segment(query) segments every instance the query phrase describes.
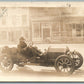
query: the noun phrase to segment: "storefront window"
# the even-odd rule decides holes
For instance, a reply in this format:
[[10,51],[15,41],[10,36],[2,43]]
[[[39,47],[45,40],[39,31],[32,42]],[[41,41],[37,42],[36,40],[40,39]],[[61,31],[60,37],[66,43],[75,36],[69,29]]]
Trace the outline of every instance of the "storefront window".
[[38,23],[33,23],[33,38],[38,38],[36,39],[41,38],[41,32],[40,23],[36,22]]
[[78,37],[82,36],[82,25],[81,24],[77,24],[71,23],[73,24],[68,24],[67,29],[66,27],[67,31],[67,36],[74,36],[72,37],[77,36]]
[[81,32],[81,25],[80,24],[76,24],[76,36],[80,37],[82,35]]
[[58,38],[59,34],[59,22],[53,22],[52,25],[52,39],[54,40]]
[[72,24],[73,28],[74,30],[75,28],[75,24]]
[[52,32],[59,32],[59,23],[53,23],[52,26]]
[[67,33],[64,35],[67,37],[69,37],[67,36],[72,37],[72,33],[73,25],[71,24],[66,24],[65,32],[63,33]]
[[48,28],[43,28],[43,38],[44,40],[49,38],[50,36],[50,29]]
[[[49,23],[43,23],[41,24],[43,35],[43,40],[45,40],[46,41],[51,39],[51,31],[50,27],[51,29],[51,24]],[[55,32],[56,27],[54,30]]]
[[83,25],[83,38],[84,36],[84,23]]
[[72,36],[75,37],[76,35],[76,24],[73,23],[72,26]]

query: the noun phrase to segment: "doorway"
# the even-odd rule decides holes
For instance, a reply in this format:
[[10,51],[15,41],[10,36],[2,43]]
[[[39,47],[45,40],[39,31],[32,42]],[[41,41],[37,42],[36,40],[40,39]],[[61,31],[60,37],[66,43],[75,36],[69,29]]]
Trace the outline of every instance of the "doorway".
[[43,38],[44,40],[50,38],[50,28],[43,28]]
[[42,29],[42,33],[43,41],[46,41],[51,40],[51,24],[49,23],[42,23],[41,25]]

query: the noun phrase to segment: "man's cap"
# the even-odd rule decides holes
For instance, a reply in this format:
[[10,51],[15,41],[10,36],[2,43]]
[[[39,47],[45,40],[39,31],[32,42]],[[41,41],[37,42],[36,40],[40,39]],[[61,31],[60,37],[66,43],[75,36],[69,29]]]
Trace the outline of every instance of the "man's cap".
[[20,39],[21,41],[26,39],[23,38],[25,37],[20,37],[19,41]]

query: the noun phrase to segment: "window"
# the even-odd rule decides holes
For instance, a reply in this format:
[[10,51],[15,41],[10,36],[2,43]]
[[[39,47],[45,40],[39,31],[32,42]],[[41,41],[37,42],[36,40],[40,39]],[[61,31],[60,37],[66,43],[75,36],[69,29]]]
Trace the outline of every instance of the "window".
[[7,32],[5,31],[1,31],[0,34],[0,40],[5,40],[3,41],[7,40]]
[[[15,38],[17,42],[21,36],[22,32],[21,34],[21,31],[17,30],[19,31],[15,31]],[[17,37],[17,38],[16,39],[16,37]]]
[[36,38],[40,38],[41,36],[41,32],[40,23],[36,22],[38,23],[33,23],[33,37]]
[[48,28],[43,28],[43,39],[48,39],[46,38],[50,37],[50,29]]
[[34,29],[34,37],[37,37],[35,38],[39,37],[39,26],[37,25],[33,25],[35,26]]
[[83,25],[83,38],[84,36],[84,23]]
[[54,32],[58,32],[59,30],[59,23],[53,23],[52,26],[52,31]]
[[24,32],[25,36],[27,39],[28,41],[28,31],[26,30],[24,31],[25,33]]
[[28,24],[27,23],[27,15],[22,15],[22,25]]
[[21,35],[21,31],[10,31],[9,34],[9,38],[11,42],[15,42],[18,41]]
[[12,21],[13,25],[16,25],[14,26],[19,25],[19,27],[21,23],[20,16],[16,15],[15,15],[13,16],[12,17]]
[[13,41],[13,32],[11,32],[13,31],[9,32],[9,40],[12,41]]
[[6,16],[3,16],[2,19],[2,25],[6,25]]
[[57,37],[58,35],[59,37],[59,22],[53,22],[52,25],[52,39],[56,39]]
[[76,24],[72,24],[72,36],[75,37],[76,35]]
[[16,23],[16,16],[14,16],[16,15],[12,16],[12,22],[14,26]]
[[67,24],[65,31],[66,35],[65,33],[65,36],[70,37],[72,37],[72,33],[73,25],[71,24]]
[[80,24],[76,24],[76,36],[78,36],[78,37],[82,35],[81,32],[82,29]]
[[72,24],[73,29],[75,29],[75,24]]

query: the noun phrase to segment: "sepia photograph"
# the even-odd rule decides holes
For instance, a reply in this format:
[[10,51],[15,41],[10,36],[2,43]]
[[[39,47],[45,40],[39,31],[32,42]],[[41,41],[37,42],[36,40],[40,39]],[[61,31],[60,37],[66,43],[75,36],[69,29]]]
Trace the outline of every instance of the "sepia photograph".
[[15,82],[19,81],[20,82],[84,82],[84,62],[83,64],[84,58],[84,2],[73,2],[65,1],[67,2],[46,1],[40,2],[42,1],[35,2],[31,0],[32,1],[26,1],[22,2],[18,1],[10,2],[11,1],[7,2],[0,1],[0,82],[11,81]]

